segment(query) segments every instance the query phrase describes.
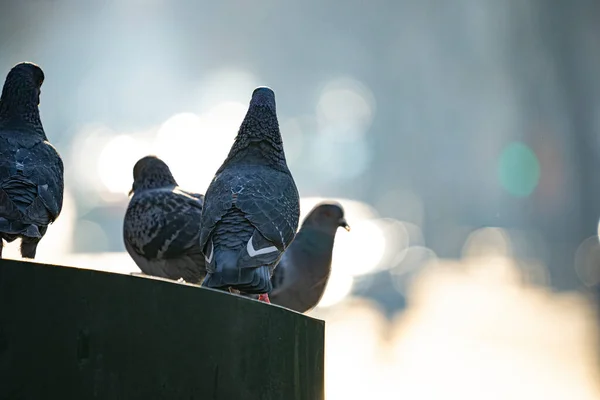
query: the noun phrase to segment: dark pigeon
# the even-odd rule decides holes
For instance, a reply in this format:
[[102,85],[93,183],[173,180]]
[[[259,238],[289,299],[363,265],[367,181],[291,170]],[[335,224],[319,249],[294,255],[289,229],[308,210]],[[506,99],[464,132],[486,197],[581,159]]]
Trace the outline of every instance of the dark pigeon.
[[[62,209],[64,185],[64,169],[62,160],[58,152],[48,141],[41,122],[39,110],[41,87],[44,80],[44,73],[40,67],[31,63],[20,63],[13,67],[7,75],[0,100],[0,238],[8,242],[21,238],[21,256],[27,258],[35,258],[37,245],[45,234],[48,226],[58,218]],[[3,245],[0,239],[0,258]]]
[[207,276],[202,285],[222,290],[239,291],[243,294],[260,294],[259,299],[268,302],[268,294],[272,289],[271,276],[283,253],[293,240],[298,226],[299,216],[299,195],[293,178],[287,166],[277,118],[274,92],[265,86],[254,90],[249,108],[227,158],[218,170],[207,191],[202,216],[200,242],[206,258]]
[[272,277],[273,285],[273,290],[270,296],[272,303],[303,313],[308,311],[315,307],[321,299],[326,287],[331,271],[332,254],[337,227],[344,227],[349,232],[350,228],[344,217],[344,211],[341,205],[335,202],[322,202],[315,206],[305,219],[293,242],[283,255]]
[[204,258],[199,244],[200,222],[204,199],[203,195],[185,191],[179,187],[168,166],[156,156],[147,156],[140,159],[135,165],[133,171],[134,182],[130,194],[133,193],[124,218],[123,233],[125,248],[144,274],[176,280],[182,279],[189,283],[200,284],[206,273]]

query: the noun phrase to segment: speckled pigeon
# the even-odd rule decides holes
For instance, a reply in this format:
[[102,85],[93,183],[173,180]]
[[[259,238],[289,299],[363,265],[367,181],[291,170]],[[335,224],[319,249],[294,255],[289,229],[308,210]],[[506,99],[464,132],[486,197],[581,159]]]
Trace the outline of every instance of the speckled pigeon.
[[206,272],[204,258],[199,244],[200,222],[204,199],[203,195],[189,192],[180,188],[166,163],[154,156],[146,156],[137,161],[133,170],[134,181],[130,194],[133,193],[124,218],[123,233],[125,248],[144,274],[177,280],[182,279],[189,283],[201,284]]
[[273,287],[271,298],[272,303],[303,313],[309,311],[317,305],[325,290],[331,271],[332,254],[337,227],[344,227],[349,232],[350,228],[344,217],[344,210],[338,202],[321,202],[314,207],[305,219],[293,242],[283,255],[272,277]]
[[218,170],[207,191],[202,216],[200,243],[206,258],[207,275],[202,285],[222,290],[239,291],[243,294],[259,294],[259,300],[269,302],[268,294],[272,289],[271,276],[283,253],[293,240],[298,226],[300,209],[298,192],[292,176],[287,166],[277,118],[274,92],[265,86],[254,89],[248,110],[227,158]]
[[[57,219],[62,209],[64,185],[64,167],[59,153],[48,141],[40,119],[39,108],[41,88],[45,76],[41,68],[35,64],[23,62],[13,67],[7,75],[0,100],[0,237],[9,243],[21,237],[21,256],[27,258],[35,258],[38,243],[46,233],[48,225]],[[0,258],[2,251],[2,243],[0,239]]]

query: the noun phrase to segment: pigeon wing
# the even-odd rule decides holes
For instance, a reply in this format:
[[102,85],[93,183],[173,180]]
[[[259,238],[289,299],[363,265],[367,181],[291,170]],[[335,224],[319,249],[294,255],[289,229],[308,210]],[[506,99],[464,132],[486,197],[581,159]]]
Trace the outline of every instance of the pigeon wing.
[[30,171],[30,176],[32,181],[37,184],[39,197],[50,214],[53,221],[57,219],[61,212],[63,204],[64,188],[64,167],[63,162],[59,154],[49,142],[45,141],[33,148],[31,163],[27,162],[27,166],[31,165]]
[[10,132],[4,131],[0,136],[0,176],[3,180],[3,189],[8,193],[11,199],[25,205],[24,213],[29,221],[45,225],[57,219],[62,209],[64,186],[64,168],[62,160],[55,148],[48,142],[35,137],[28,136],[20,132]]
[[187,253],[199,253],[198,239],[200,219],[202,211],[202,201],[180,190],[157,190],[140,193],[132,199],[128,208],[125,219],[124,240],[139,254],[148,259],[162,259],[175,258]]
[[237,202],[238,207],[244,212],[247,218],[267,240],[273,243],[280,251],[284,251],[294,239],[298,225],[299,213],[299,197],[297,189],[291,175],[280,171],[268,169],[264,172],[260,170],[250,174],[247,185],[247,189],[240,193]]
[[299,211],[299,198],[296,186],[291,176],[283,172],[266,168],[248,168],[242,173],[238,168],[226,169],[220,174],[215,177],[206,194],[206,202],[202,218],[200,242],[203,249],[206,244],[216,224],[227,212],[234,205],[243,212],[245,216],[265,238],[282,251],[290,244],[294,237],[298,225]]

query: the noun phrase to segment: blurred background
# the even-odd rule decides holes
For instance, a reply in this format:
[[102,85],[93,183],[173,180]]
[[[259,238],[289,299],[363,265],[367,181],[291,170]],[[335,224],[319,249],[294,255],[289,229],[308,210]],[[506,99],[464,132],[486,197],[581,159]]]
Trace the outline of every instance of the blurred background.
[[[38,248],[38,261],[125,273],[139,271],[124,249],[121,232],[135,161],[146,154],[156,154],[168,163],[181,187],[203,193],[231,145],[255,86],[268,85],[276,91],[280,124],[289,165],[301,192],[303,216],[320,199],[336,199],[344,205],[352,232],[338,231],[331,280],[321,304],[309,315],[327,320],[326,388],[327,400],[399,397],[405,399],[600,399],[597,310],[600,299],[599,188],[600,114],[600,3],[595,1],[547,2],[539,0],[371,1],[282,2],[126,0],[83,2],[75,0],[27,0],[2,3],[0,15],[0,70],[5,75],[14,64],[25,60],[38,63],[46,73],[40,108],[47,135],[62,155],[67,169],[64,211]],[[4,251],[7,258],[18,258],[16,243]]]

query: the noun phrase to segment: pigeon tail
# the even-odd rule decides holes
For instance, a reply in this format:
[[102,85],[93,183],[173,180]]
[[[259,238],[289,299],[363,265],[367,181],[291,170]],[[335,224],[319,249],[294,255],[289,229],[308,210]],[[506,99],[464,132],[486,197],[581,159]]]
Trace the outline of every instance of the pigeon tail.
[[224,290],[231,288],[250,294],[258,294],[269,293],[272,289],[270,268],[267,266],[261,266],[254,268],[239,268],[237,260],[238,253],[230,250],[223,250],[215,253],[216,261],[215,259],[216,270],[208,273],[202,284],[204,286]]

